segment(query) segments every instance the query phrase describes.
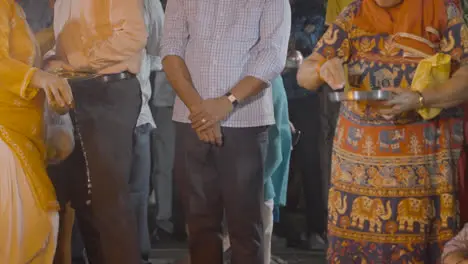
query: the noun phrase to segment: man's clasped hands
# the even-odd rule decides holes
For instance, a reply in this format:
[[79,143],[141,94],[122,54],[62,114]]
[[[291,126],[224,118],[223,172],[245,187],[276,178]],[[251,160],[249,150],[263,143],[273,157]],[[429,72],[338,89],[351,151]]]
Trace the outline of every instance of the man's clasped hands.
[[200,140],[217,146],[221,146],[223,144],[223,140],[220,122],[226,119],[230,114],[233,110],[233,105],[226,96],[216,98],[204,100],[200,103],[190,108],[190,112],[189,118],[191,122],[193,128],[196,132]]

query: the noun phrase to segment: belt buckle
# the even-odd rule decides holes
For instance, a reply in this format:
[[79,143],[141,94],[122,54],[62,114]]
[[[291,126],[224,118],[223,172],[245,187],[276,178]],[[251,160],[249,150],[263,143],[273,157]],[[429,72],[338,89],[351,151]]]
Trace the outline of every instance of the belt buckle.
[[125,72],[120,72],[120,73],[105,75],[102,76],[102,81],[106,83],[108,83],[114,81],[118,81],[123,80],[128,78],[128,74]]

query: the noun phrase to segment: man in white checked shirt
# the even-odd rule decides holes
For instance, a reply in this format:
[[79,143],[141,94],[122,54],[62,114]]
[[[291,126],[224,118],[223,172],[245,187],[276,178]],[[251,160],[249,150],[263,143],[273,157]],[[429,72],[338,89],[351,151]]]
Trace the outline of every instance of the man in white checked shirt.
[[263,232],[261,210],[264,202],[263,189],[263,166],[267,143],[267,126],[275,124],[270,85],[270,81],[279,75],[284,68],[291,21],[289,0],[168,0],[161,52],[167,76],[178,96],[175,103],[173,119],[176,123],[175,177],[180,190],[189,231],[191,264],[222,264],[221,222],[225,210],[230,235],[233,264],[263,264],[262,240]]

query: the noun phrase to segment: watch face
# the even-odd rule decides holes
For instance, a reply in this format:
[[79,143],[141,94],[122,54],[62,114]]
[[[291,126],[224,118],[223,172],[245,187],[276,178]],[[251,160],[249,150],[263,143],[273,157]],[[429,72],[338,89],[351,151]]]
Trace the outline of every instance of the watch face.
[[237,100],[234,95],[230,95],[229,94],[228,99],[231,103],[235,103]]

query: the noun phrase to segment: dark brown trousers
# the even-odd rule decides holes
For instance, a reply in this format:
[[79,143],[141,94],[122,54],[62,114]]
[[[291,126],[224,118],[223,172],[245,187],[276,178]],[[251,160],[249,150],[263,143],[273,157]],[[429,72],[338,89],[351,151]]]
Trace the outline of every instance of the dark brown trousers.
[[77,143],[74,151],[69,158],[62,163],[49,169],[49,173],[57,191],[58,199],[62,206],[70,201],[76,212],[76,217],[85,245],[90,264],[140,264],[140,252],[137,237],[136,219],[130,204],[129,182],[132,158],[133,134],[141,104],[141,95],[139,83],[135,77],[130,79],[111,82],[105,82],[95,79],[75,83],[71,83],[76,106],[71,115],[75,125]]
[[264,200],[263,188],[264,182],[263,175],[268,136],[268,127],[238,128],[222,128],[224,145],[220,148],[200,141],[194,131],[189,124],[176,123],[175,178],[179,188],[189,231],[189,243],[191,259],[191,264],[223,264],[223,246],[222,231],[223,213],[225,212],[231,242],[232,254],[231,264],[258,264],[263,263],[263,228],[261,210]]

